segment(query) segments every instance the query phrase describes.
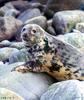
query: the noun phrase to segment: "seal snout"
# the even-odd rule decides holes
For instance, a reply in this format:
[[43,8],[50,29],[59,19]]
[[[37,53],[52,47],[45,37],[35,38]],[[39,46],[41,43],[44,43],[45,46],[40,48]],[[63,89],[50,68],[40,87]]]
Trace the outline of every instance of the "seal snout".
[[23,37],[26,38],[27,37],[27,33],[22,34]]

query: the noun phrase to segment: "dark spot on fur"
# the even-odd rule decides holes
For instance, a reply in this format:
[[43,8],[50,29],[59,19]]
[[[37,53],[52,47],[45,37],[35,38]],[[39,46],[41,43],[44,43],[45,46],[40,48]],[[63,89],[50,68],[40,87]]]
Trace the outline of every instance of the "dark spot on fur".
[[52,45],[52,42],[50,42],[50,45]]
[[58,52],[56,48],[55,50],[55,54]]
[[76,66],[77,65],[66,63],[68,62],[63,62],[64,65],[69,67],[70,68],[75,68]]
[[48,38],[45,38],[44,41],[45,42],[44,49],[45,53],[48,53],[51,49],[48,44]]
[[32,53],[32,48],[31,48],[27,51],[30,53]]
[[0,18],[0,27],[4,26],[5,24],[5,22],[3,18]]
[[50,67],[50,71],[53,72],[54,71],[58,71],[59,72],[61,67],[63,66],[61,66],[56,63],[51,63],[52,65],[52,67]]
[[55,52],[55,50],[51,50],[50,52],[51,54]]
[[42,64],[41,62],[38,58],[35,63],[36,63],[36,67],[40,66],[41,68]]
[[4,32],[6,31],[6,29],[3,25],[3,27],[1,27],[1,31]]
[[62,55],[65,55],[63,56],[68,55],[64,52],[62,52]]
[[79,68],[78,70],[74,71],[74,73],[78,73],[79,72]]
[[72,75],[71,74],[71,73],[66,74],[69,76],[70,79]]
[[70,71],[70,69],[68,68],[66,69],[64,70],[66,71]]
[[34,45],[34,49],[38,48],[37,47],[37,45]]
[[41,66],[40,67],[42,66],[42,62],[41,64],[40,60],[36,60],[34,61],[30,61],[25,63],[24,66],[28,65],[26,66],[29,67],[27,66],[31,67],[33,69],[35,67]]
[[75,77],[77,77],[79,76],[75,74]]
[[58,43],[58,47],[60,44],[61,43]]
[[82,73],[81,76],[84,76],[84,73]]

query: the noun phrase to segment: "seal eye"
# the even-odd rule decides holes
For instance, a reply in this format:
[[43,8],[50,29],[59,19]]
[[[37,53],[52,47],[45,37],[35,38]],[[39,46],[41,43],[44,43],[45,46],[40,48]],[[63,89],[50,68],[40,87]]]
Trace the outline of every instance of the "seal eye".
[[23,28],[22,31],[23,32],[27,29],[25,28]]
[[34,32],[32,33],[36,33],[36,30],[35,29],[31,30]]

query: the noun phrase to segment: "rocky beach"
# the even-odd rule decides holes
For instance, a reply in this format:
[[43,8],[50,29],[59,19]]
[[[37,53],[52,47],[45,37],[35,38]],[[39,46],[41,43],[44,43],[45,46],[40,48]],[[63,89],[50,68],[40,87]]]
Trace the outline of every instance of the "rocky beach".
[[[41,27],[42,29],[53,37],[62,42],[59,42],[65,45],[61,45],[61,48],[64,48],[64,51],[69,50],[68,54],[71,55],[78,57],[74,61],[73,58],[71,60],[69,59],[68,58],[64,59],[62,60],[66,61],[66,59],[68,59],[68,64],[70,61],[72,62],[73,66],[75,61],[77,62],[75,67],[83,66],[81,67],[83,68],[78,68],[82,71],[82,75],[84,77],[84,48],[84,0],[73,0],[75,1],[69,0],[7,0],[0,0],[0,100],[84,100],[84,81],[82,81],[75,79],[68,79],[60,81],[59,80],[54,78],[50,75],[44,72],[43,73],[39,72],[38,73],[34,72],[20,73],[22,72],[12,71],[15,67],[16,67],[21,65],[28,61],[30,61],[30,55],[27,51],[31,48],[30,47],[26,48],[24,43],[22,39],[22,30],[24,26],[32,24],[35,24]],[[81,73],[80,71],[75,72],[76,73]],[[61,56],[61,50],[60,52],[59,50],[60,54]]]

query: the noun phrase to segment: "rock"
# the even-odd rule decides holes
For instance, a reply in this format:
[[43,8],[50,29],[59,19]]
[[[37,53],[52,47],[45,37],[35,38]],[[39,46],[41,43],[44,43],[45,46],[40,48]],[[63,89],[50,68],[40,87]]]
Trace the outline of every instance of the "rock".
[[11,100],[17,100],[15,99],[20,100],[25,100],[23,98],[16,93],[12,91],[5,88],[0,87],[0,99],[5,100],[3,99],[8,99],[9,100],[11,97]]
[[0,60],[0,65],[4,65],[5,64],[1,61]]
[[11,44],[11,42],[7,40],[2,40],[4,41],[0,42],[0,47],[9,47]]
[[21,12],[22,12],[28,9],[29,7],[29,2],[25,0],[13,0],[11,1],[10,1],[15,8]]
[[18,50],[25,48],[24,43],[22,42],[12,42],[10,46],[10,47],[20,49]]
[[4,64],[0,65],[0,77],[4,77],[5,76],[11,72],[12,72],[12,70],[17,66],[19,66],[25,63],[23,62],[16,62],[18,63],[8,64]]
[[20,12],[13,7],[12,3],[7,3],[2,7],[0,9],[0,15],[3,16],[10,16],[17,17],[15,16],[19,15]]
[[26,100],[39,100],[41,96],[54,81],[51,77],[46,74],[42,73],[31,73],[31,72],[24,74],[16,72],[12,71],[14,72],[10,72],[12,68],[13,69],[15,66],[19,66],[20,63],[21,65],[20,61],[19,63],[15,63],[13,64],[7,65],[0,67],[0,87],[3,87],[12,91],[13,91],[22,97]]
[[0,17],[0,41],[5,40],[11,39],[13,37],[17,34],[17,32],[21,26],[22,24],[22,22],[14,18],[14,17],[9,16],[7,17]]
[[[50,9],[56,12],[57,11],[66,10],[71,9],[69,10],[79,9],[83,9],[84,7],[84,1],[82,0],[48,0],[47,2],[50,2],[48,5]],[[46,4],[46,1],[47,0],[36,0],[43,4]]]
[[52,20],[53,19],[47,21],[47,32],[51,34],[52,35],[56,35],[56,33],[52,25]]
[[52,26],[48,26],[47,28],[47,32],[51,34],[52,35],[56,35],[56,33],[53,27]]
[[40,100],[84,100],[84,82],[81,82],[77,80],[70,80],[61,82],[55,84],[50,87],[49,87],[48,91],[43,94]]
[[39,17],[35,17],[26,21],[25,24],[36,24],[40,26],[44,29],[48,28],[47,27],[47,21],[46,17],[42,16],[37,16]]
[[[11,1],[12,5],[18,10],[21,12],[25,11],[25,10],[33,8],[37,8],[41,10],[39,11],[43,11],[45,6],[38,2],[28,2],[28,0],[27,1],[25,0],[24,1],[22,0],[15,1],[17,0],[13,1]],[[33,0],[33,1],[34,1],[35,0]]]
[[52,26],[52,23],[53,19],[51,19],[47,21],[47,25],[50,26]]
[[83,33],[84,33],[84,23],[82,21],[81,23],[77,23],[76,25],[76,29]]
[[76,24],[80,22],[84,22],[84,17],[83,19],[84,15],[84,12],[79,10],[72,10],[68,11],[62,11],[55,13],[54,17],[53,18],[53,25],[55,29],[57,34],[64,34],[72,31],[72,30],[75,26]]
[[25,22],[30,19],[38,16],[41,16],[41,13],[39,9],[35,8],[36,9],[29,9],[20,14],[18,18],[20,20],[23,22]]
[[9,58],[9,63],[12,64],[10,63],[21,62],[25,62],[29,61],[30,56],[29,55],[26,49],[22,49],[22,50],[15,52],[12,53]]
[[5,76],[0,77],[0,87],[3,87],[13,91],[16,93],[17,93],[26,100],[39,100],[41,96],[53,82],[53,79],[47,75],[45,74],[40,74],[42,73],[38,74],[34,73],[29,73],[23,74],[15,72],[10,72],[9,74],[5,74],[7,75]]
[[84,52],[84,34],[80,33],[76,33],[75,32],[71,33],[68,33],[62,36],[64,37],[60,38],[61,40],[64,39],[64,41],[74,46],[80,50],[80,51]]
[[8,60],[9,56],[14,52],[18,51],[19,50],[15,48],[3,47],[5,48],[1,48],[0,51],[0,61],[3,61]]

